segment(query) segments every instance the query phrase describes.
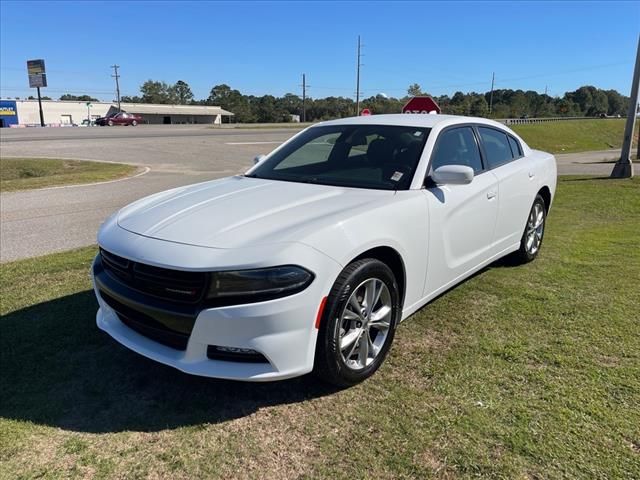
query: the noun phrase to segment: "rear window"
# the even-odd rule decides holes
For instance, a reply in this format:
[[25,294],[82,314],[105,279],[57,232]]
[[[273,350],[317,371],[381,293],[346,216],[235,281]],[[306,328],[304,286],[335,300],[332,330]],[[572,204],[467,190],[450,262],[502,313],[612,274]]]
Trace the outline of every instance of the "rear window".
[[508,140],[511,147],[512,153],[514,158],[519,158],[523,156],[521,148],[519,143],[516,139],[511,136],[508,136]]
[[496,129],[483,127],[477,127],[482,140],[489,168],[494,168],[509,162],[514,159],[507,134]]

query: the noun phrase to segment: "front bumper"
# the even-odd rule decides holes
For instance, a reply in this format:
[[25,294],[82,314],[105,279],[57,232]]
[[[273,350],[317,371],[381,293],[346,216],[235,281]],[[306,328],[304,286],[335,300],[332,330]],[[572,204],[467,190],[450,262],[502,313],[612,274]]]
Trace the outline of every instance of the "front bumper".
[[[96,259],[92,268],[94,288],[100,307],[96,316],[97,326],[127,348],[158,362],[171,366],[189,374],[226,379],[250,381],[266,381],[284,379],[302,375],[312,370],[317,336],[315,321],[321,299],[326,296],[340,270],[339,265],[316,253],[317,258],[310,267],[316,275],[314,281],[303,291],[290,296],[264,302],[203,309],[192,313],[193,317],[189,319],[190,312],[180,312],[188,322],[193,324],[184,350],[173,348],[152,339],[131,328],[121,320],[120,313],[107,303],[114,304],[113,299],[117,299],[116,306],[123,304],[132,311],[147,312],[156,308],[162,313],[162,301],[150,300],[143,295],[116,288],[100,269],[100,259]],[[254,350],[263,356],[266,361],[258,362],[247,362],[211,359],[207,354],[208,348],[212,345]]]

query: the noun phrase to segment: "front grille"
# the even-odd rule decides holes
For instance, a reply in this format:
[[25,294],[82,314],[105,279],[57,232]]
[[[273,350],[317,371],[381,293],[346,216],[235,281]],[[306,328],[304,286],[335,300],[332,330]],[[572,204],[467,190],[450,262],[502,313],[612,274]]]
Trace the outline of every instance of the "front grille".
[[130,328],[144,336],[149,338],[162,344],[178,350],[185,350],[189,339],[189,335],[169,328],[151,317],[120,302],[102,290],[100,290],[100,295],[107,305],[115,311],[121,321]]
[[206,290],[207,280],[207,274],[203,272],[191,272],[161,268],[148,265],[142,263],[134,262],[101,249],[100,253],[104,269],[110,276],[131,288],[150,295],[169,300],[185,303],[196,303],[202,299]]

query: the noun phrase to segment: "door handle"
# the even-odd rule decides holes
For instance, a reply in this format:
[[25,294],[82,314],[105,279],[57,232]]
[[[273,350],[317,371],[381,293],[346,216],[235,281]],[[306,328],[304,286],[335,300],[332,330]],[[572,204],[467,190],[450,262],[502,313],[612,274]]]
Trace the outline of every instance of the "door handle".
[[494,191],[491,191],[487,192],[487,199],[491,200],[492,199],[496,197],[497,193]]
[[529,179],[533,179],[535,177],[535,173],[531,172],[528,173]]

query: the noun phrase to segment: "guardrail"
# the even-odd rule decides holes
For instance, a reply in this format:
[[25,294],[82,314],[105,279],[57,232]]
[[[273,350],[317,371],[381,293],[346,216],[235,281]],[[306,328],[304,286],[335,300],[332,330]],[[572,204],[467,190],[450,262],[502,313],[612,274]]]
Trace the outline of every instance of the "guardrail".
[[496,121],[503,123],[506,125],[527,124],[552,122],[574,120],[590,120],[601,119],[603,120],[620,118],[618,117],[548,117],[546,118],[531,118],[509,119],[497,119]]

